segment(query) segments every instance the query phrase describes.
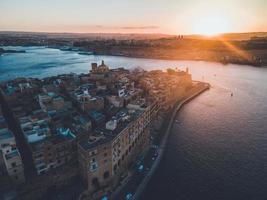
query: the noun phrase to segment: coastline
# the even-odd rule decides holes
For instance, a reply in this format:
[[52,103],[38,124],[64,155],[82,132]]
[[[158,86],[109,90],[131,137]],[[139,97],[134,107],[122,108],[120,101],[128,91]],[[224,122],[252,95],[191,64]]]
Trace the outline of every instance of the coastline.
[[[163,60],[173,60],[180,61],[178,60],[185,61],[197,61],[210,62],[219,63],[223,65],[233,64],[242,65],[247,65],[255,67],[260,67],[267,68],[267,64],[266,62],[260,63],[256,62],[252,62],[248,60],[232,60],[208,59],[202,58],[198,56],[196,57],[183,57],[183,52],[178,53],[181,56],[172,57],[172,56],[168,54],[160,55],[156,55],[150,54],[152,55],[142,54],[138,54],[135,52],[126,52],[117,51],[119,52],[113,51],[115,52],[109,51],[98,51],[90,49],[86,49],[81,47],[69,47],[63,46],[65,47],[59,46],[54,46],[44,45],[43,47],[54,49],[59,49],[57,50],[64,51],[77,52],[82,55],[104,56],[114,56],[130,58],[150,59]],[[25,45],[21,47],[25,47],[32,46],[30,45]],[[33,46],[43,46],[41,45],[32,45]],[[12,46],[16,46],[14,45],[9,45]]]
[[173,123],[178,112],[184,105],[188,103],[196,97],[198,96],[207,90],[210,89],[210,84],[208,83],[199,82],[196,84],[200,84],[199,88],[193,88],[197,90],[195,91],[189,91],[193,94],[190,94],[180,101],[177,102],[172,111],[170,120],[168,124],[167,128],[161,141],[158,150],[158,156],[155,160],[150,170],[146,175],[139,186],[134,194],[132,199],[134,200],[138,200],[139,199],[150,180],[157,169],[164,154],[165,149],[167,142],[167,140],[170,134]]
[[[107,52],[103,53],[90,50],[80,49],[79,51],[84,55],[104,56],[114,56],[130,58],[150,59],[163,60],[174,60],[179,61],[177,60],[186,61],[197,61],[212,62],[219,63],[223,65],[231,64],[244,65],[249,65],[255,67],[260,67],[267,68],[267,64],[263,63],[259,64],[261,63],[246,61],[235,61],[219,60],[213,59],[215,60],[210,59],[200,58],[193,58],[195,57],[189,58],[165,56],[161,56],[149,55],[141,54],[143,55],[138,55],[134,53],[133,54],[117,53]],[[61,51],[67,51],[65,50],[63,50],[59,47],[46,47],[48,48],[52,48],[57,49]],[[67,50],[69,51],[77,52],[77,50]]]
[[[197,57],[199,58],[191,57],[185,57],[181,56],[177,57],[173,57],[169,55],[168,54],[163,56],[151,55],[139,54],[139,55],[133,52],[134,53],[124,53],[118,52],[120,53],[105,52],[86,50],[87,49],[76,47],[78,48],[73,48],[69,47],[68,49],[64,49],[63,50],[61,46],[55,46],[43,45],[45,46],[39,45],[26,45],[22,46],[19,47],[23,47],[36,46],[54,49],[59,49],[57,50],[63,51],[78,52],[78,54],[82,55],[105,56],[124,57],[128,58],[147,59],[164,60],[181,61],[197,61],[210,62],[219,63],[223,65],[234,64],[239,65],[256,67],[263,68],[267,68],[267,64],[266,62],[262,63],[253,62],[242,60],[244,61],[236,60],[228,60],[208,59],[203,58]],[[26,51],[22,52],[23,51],[17,51],[15,52],[7,52],[10,53],[26,53]],[[0,55],[3,54],[0,50]],[[14,45],[9,45],[14,47],[16,46]]]
[[[166,57],[148,56],[129,55],[121,54],[122,55],[117,54],[107,53],[104,54],[100,53],[94,53],[89,55],[102,56],[114,56],[130,58],[145,59],[165,60],[182,61],[198,61],[209,62],[218,63],[224,65],[233,64],[237,65],[250,66],[260,68],[267,68],[267,64],[263,64],[261,65],[253,63],[247,62],[223,62],[218,60],[214,60],[195,58],[189,58],[191,59],[184,58]],[[87,52],[86,50],[85,52]]]
[[[105,56],[121,56],[131,58],[157,59],[158,60],[183,60],[200,61],[213,62],[220,63],[224,65],[231,64],[246,65],[250,65],[254,67],[267,67],[267,63],[264,61],[257,61],[251,54],[251,58],[243,59],[229,53],[220,52],[212,51],[212,50],[207,53],[215,56],[211,56],[203,55],[197,51],[190,55],[187,55],[188,51],[186,50],[166,49],[165,48],[161,49],[140,49],[141,53],[136,50],[138,49],[130,50],[122,48],[116,49],[105,49],[90,48],[80,47],[76,47],[68,47],[68,51],[72,51],[76,52],[79,51],[85,54],[90,53],[90,55]],[[62,51],[66,51],[65,48],[59,47],[61,46],[56,47],[56,46],[52,47],[46,46],[50,48],[58,49]],[[249,54],[253,52],[247,52]]]

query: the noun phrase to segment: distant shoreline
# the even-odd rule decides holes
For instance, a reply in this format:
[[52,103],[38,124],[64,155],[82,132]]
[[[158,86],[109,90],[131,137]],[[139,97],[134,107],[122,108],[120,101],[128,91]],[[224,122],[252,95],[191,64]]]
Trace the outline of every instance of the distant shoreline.
[[[266,68],[267,66],[265,63],[261,65],[247,61],[231,61],[233,62],[226,61],[224,62],[219,60],[213,59],[195,58],[171,57],[173,56],[167,54],[159,56],[151,54],[150,55],[146,54],[138,55],[134,51],[126,53],[112,52],[102,51],[104,52],[96,51],[90,51],[80,47],[57,46],[53,46],[35,45],[24,45],[22,46],[10,45],[8,46],[17,47],[43,47],[48,48],[57,49],[61,51],[67,51],[78,52],[78,54],[82,55],[86,55],[107,56],[115,56],[131,58],[137,58],[161,60],[165,60],[186,61],[197,61],[212,62],[219,63],[224,65],[231,64],[244,65],[256,67],[261,67]],[[5,50],[4,54],[5,53],[26,53],[26,51],[22,50]],[[1,49],[3,48],[0,48],[0,56],[1,54]],[[1,46],[4,47],[6,46]]]
[[110,52],[102,53],[90,51],[82,50],[83,49],[78,50],[75,47],[73,51],[70,47],[68,50],[64,50],[59,47],[48,47],[46,48],[51,48],[58,49],[62,51],[71,51],[75,52],[79,51],[81,55],[90,55],[109,56],[118,56],[132,58],[141,58],[148,59],[167,60],[174,60],[179,61],[179,60],[183,61],[187,60],[188,61],[197,61],[214,62],[219,63],[224,65],[231,64],[246,65],[250,65],[254,67],[267,67],[267,63],[266,65],[261,65],[247,61],[237,61],[233,62],[225,61],[226,62],[219,61],[214,59],[214,60],[199,58],[189,58],[191,59],[184,58],[180,58],[172,57],[167,55],[167,57],[162,57],[150,55],[144,55],[146,54],[140,55],[134,54],[129,55],[122,53],[114,53]]
[[91,55],[108,56],[118,56],[132,58],[139,58],[148,59],[163,60],[167,60],[184,61],[195,61],[212,62],[217,63],[225,65],[232,64],[240,65],[244,65],[256,67],[260,67],[267,68],[267,64],[265,65],[259,65],[247,62],[222,62],[214,60],[202,59],[193,59],[195,58],[188,59],[178,58],[180,59],[174,58],[170,58],[172,57],[166,58],[162,57],[144,56],[133,56],[127,55],[109,54],[93,54]]
[[267,67],[267,32],[233,33],[227,33],[212,37],[206,37],[199,35],[179,35],[151,34],[122,34],[108,33],[104,34],[100,33],[76,34],[72,33],[36,33],[32,32],[28,33],[22,32],[0,32],[0,44],[8,46],[40,46],[49,47],[66,50],[73,50],[83,54],[121,56],[133,58],[142,58],[168,60],[180,60],[203,61],[215,62],[223,64],[230,64],[249,65],[257,67]]

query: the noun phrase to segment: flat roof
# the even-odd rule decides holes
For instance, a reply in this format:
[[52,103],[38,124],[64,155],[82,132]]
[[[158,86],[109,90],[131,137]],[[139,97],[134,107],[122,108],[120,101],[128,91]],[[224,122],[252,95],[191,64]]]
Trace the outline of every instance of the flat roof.
[[[112,140],[132,122],[136,120],[144,111],[142,110],[135,110],[124,108],[122,109],[120,109],[114,117],[112,117],[113,120],[117,120],[118,121],[117,126],[115,130],[109,130],[105,128],[105,125],[101,125],[96,128],[93,133],[93,137],[97,138],[96,139],[95,141],[90,142],[89,139],[85,140],[79,142],[79,144],[82,148],[86,150],[94,148],[99,145],[101,145]],[[129,119],[122,121],[122,118],[128,116],[129,116]]]
[[19,153],[17,149],[15,150],[12,151],[12,152],[5,155],[6,159],[10,159],[14,157],[19,156]]
[[99,137],[94,141],[90,142],[89,139],[89,138],[83,140],[79,142],[79,144],[83,149],[87,150],[92,149],[96,147],[106,143],[112,140],[112,137],[102,136],[104,137],[98,136],[95,137]]
[[0,140],[5,139],[14,138],[13,133],[8,129],[0,129]]
[[74,139],[72,136],[68,135],[54,134],[56,135],[53,135],[49,137],[47,137],[42,140],[32,143],[30,143],[30,145],[33,151],[37,151],[42,150],[43,146],[46,144],[53,144],[53,145],[61,143],[66,141],[70,141]]

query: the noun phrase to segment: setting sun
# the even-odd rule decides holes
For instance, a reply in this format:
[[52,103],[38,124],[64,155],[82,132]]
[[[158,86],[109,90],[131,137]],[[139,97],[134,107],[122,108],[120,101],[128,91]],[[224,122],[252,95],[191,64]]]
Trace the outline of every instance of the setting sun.
[[221,33],[229,32],[230,31],[230,27],[229,23],[225,18],[221,17],[210,16],[208,17],[200,18],[200,19],[196,21],[193,28],[195,33],[207,36],[213,36],[217,35]]

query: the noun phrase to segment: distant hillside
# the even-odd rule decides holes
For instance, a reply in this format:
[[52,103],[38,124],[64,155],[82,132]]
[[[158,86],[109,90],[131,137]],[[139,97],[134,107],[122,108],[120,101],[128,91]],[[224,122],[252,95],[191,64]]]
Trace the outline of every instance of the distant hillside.
[[[110,33],[61,33],[39,32],[22,32],[4,31],[0,31],[0,36],[4,36],[4,35],[8,36],[19,37],[35,37],[33,36],[40,37],[52,38],[73,39],[77,38],[84,39],[101,40],[105,39],[128,40],[139,40],[152,39],[167,38],[176,37],[180,35],[174,35],[157,33],[151,34],[144,34],[134,33],[130,34]],[[226,33],[219,36],[222,37],[226,39],[227,40],[248,40],[252,37],[267,37],[267,32],[250,32],[246,33]],[[207,37],[200,35],[183,35],[184,38],[195,39],[218,39],[218,36],[212,37]]]
[[110,39],[123,40],[127,40],[131,39],[136,40],[153,39],[166,38],[173,37],[173,35],[162,34],[158,33],[152,34],[142,34],[134,33],[130,34],[110,33],[59,33],[39,32],[22,32],[4,31],[0,31],[0,36],[22,37],[35,37],[33,36],[40,37],[52,38],[71,39],[79,38],[82,39],[90,39],[97,40]]
[[249,40],[253,37],[267,37],[267,32],[250,32],[246,33],[228,33],[222,34],[219,36],[211,37],[207,37],[200,35],[186,35],[185,38],[198,39],[218,39],[218,37],[223,38],[227,40]]

